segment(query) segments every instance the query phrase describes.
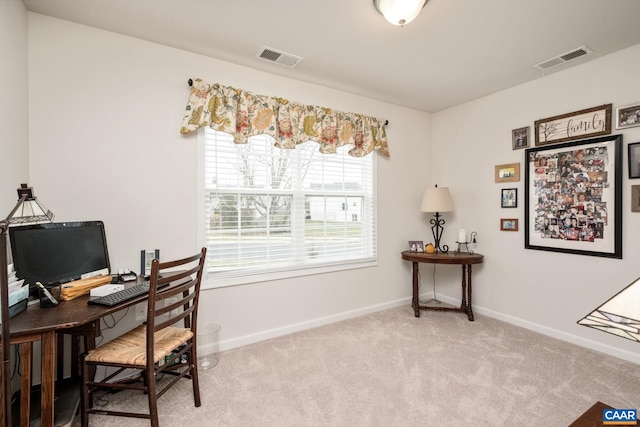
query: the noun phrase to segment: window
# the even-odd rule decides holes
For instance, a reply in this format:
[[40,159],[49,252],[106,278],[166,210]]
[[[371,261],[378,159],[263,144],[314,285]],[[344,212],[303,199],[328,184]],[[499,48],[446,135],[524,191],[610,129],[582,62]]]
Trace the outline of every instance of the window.
[[273,145],[274,140],[270,136],[262,135],[251,137],[248,144],[234,144],[232,136],[205,127],[202,155],[202,204],[203,220],[201,238],[208,250],[207,270],[209,286],[221,286],[315,273],[337,269],[352,268],[374,263],[376,259],[375,206],[375,154],[357,158],[347,155],[349,147],[340,147],[337,154],[323,154],[318,151],[319,145],[311,140],[293,149],[281,149]]

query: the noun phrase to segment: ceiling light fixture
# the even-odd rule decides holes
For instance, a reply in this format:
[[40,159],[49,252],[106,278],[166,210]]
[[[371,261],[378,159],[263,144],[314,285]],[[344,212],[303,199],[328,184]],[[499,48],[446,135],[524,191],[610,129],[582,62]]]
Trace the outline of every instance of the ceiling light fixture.
[[394,25],[403,26],[409,23],[416,18],[428,0],[373,0],[373,4],[377,11],[383,15],[387,21]]

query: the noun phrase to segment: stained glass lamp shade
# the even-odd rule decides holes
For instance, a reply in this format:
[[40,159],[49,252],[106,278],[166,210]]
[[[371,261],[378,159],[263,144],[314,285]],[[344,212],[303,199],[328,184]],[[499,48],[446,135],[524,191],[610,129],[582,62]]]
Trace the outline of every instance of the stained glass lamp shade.
[[640,342],[640,277],[633,282],[579,321],[578,324],[584,325],[628,339],[638,342]]

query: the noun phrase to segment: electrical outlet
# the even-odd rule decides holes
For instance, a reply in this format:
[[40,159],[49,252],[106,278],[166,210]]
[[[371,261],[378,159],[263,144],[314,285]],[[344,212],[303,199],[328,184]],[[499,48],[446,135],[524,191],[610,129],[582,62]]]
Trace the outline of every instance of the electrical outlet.
[[148,303],[144,302],[143,303],[139,303],[135,305],[135,320],[138,321],[146,321],[147,317],[147,304]]

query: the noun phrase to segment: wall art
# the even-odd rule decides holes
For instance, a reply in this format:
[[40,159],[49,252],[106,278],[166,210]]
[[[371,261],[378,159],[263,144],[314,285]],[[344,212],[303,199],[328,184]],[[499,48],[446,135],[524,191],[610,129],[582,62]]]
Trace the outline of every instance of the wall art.
[[517,188],[507,188],[501,190],[501,208],[517,208]]
[[593,139],[564,143],[548,147],[531,148],[526,150],[525,179],[525,248],[559,252],[615,258],[622,259],[622,215],[621,206],[622,160],[622,135],[612,135]]
[[602,135],[611,134],[612,103],[600,106],[586,109],[538,120],[534,122],[535,134],[535,145],[538,146]]
[[632,185],[631,188],[631,211],[634,212],[640,212],[640,185]]
[[624,106],[617,108],[616,113],[616,128],[619,129],[640,126],[640,103],[635,103],[637,104]]
[[500,230],[503,231],[518,231],[518,219],[516,218],[501,218],[500,221]]
[[509,164],[495,165],[495,183],[506,182],[518,182],[520,179],[520,163],[513,163]]
[[512,148],[513,150],[526,148],[529,147],[529,143],[530,139],[529,135],[530,133],[530,127],[528,126],[512,130]]
[[640,142],[628,144],[628,175],[630,179],[640,178]]

